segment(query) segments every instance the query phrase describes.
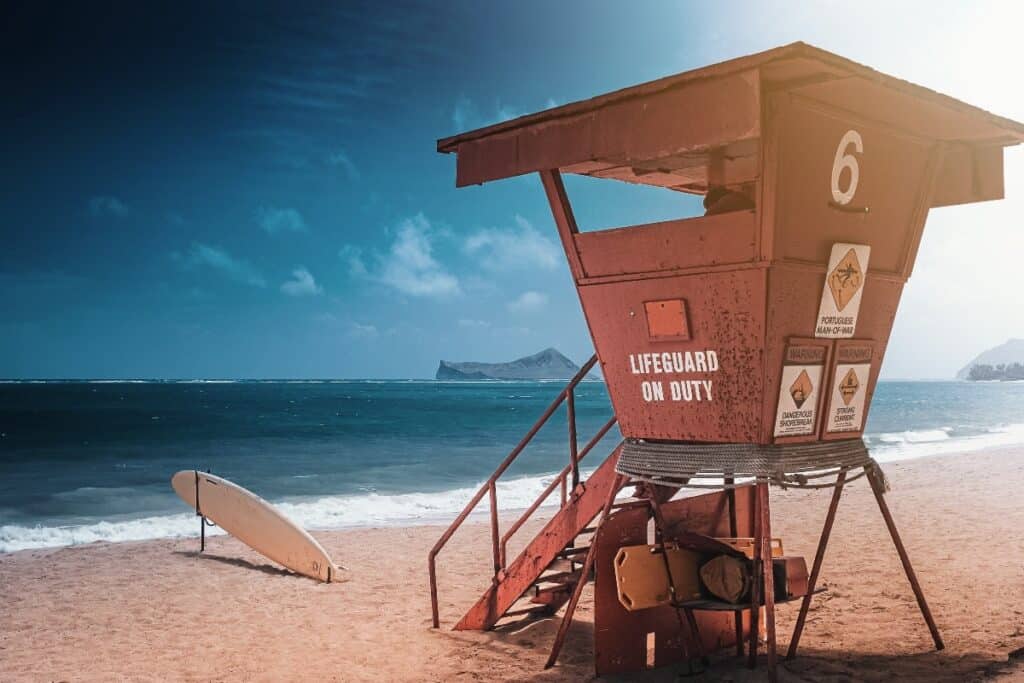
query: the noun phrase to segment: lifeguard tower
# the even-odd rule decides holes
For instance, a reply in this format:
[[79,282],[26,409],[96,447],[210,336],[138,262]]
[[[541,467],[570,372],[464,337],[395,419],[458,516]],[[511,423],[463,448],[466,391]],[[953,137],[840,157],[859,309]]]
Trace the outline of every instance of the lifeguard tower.
[[[700,656],[709,649],[749,642],[750,665],[754,665],[762,619],[771,678],[776,668],[775,602],[769,486],[831,487],[833,493],[788,654],[795,655],[844,484],[866,475],[937,649],[944,646],[885,501],[885,481],[861,438],[904,284],[911,274],[929,208],[1003,198],[1003,148],[1024,141],[1024,126],[806,44],[796,43],[515,119],[438,141],[438,151],[457,154],[456,184],[461,187],[531,173],[540,176],[597,351],[437,543],[430,556],[434,626],[439,625],[435,557],[484,495],[490,497],[494,582],[455,628],[487,630],[503,619],[549,615],[568,604],[548,665],[554,663],[584,584],[595,575],[595,658],[598,673],[631,671]],[[672,596],[667,604],[630,612],[617,597],[612,565],[621,547],[644,542],[649,517],[656,521],[660,546],[688,535],[753,537],[753,583],[746,604],[729,606],[682,598],[667,571]],[[705,195],[708,216],[590,232],[579,232],[562,179],[564,173],[663,187],[668,191]],[[569,419],[569,463],[547,490],[503,535],[499,530],[496,481],[563,402]],[[573,387],[599,361],[616,414],[589,442],[579,449],[575,426]],[[508,539],[555,489],[561,490],[560,510],[512,563],[504,556]],[[579,462],[616,423],[625,439],[585,482],[580,480]],[[616,504],[616,495],[627,483],[639,483],[640,499]],[[705,496],[670,500],[681,487],[717,488]]]

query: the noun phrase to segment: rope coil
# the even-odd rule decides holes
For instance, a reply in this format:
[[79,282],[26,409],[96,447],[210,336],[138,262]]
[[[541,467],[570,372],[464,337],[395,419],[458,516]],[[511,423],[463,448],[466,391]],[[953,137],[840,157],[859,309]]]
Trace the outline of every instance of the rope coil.
[[[884,480],[884,474],[869,454],[863,439],[857,439],[797,444],[731,444],[664,442],[630,439],[625,440],[615,471],[637,479],[655,484],[705,488],[724,489],[744,485],[751,480],[768,482],[782,487],[815,488],[833,488],[838,473],[865,468],[855,476],[847,478],[847,483],[863,476],[870,470]],[[721,481],[728,478],[743,480],[728,485]],[[825,484],[815,481],[826,477],[833,480]]]

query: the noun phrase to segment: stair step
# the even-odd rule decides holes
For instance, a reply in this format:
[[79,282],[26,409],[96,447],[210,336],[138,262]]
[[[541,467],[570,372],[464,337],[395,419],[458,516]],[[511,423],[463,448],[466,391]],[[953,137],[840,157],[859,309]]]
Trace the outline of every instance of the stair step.
[[537,586],[544,583],[563,584],[574,583],[579,579],[581,572],[581,568],[574,571],[564,571],[540,576],[534,585]]
[[645,499],[634,499],[629,499],[614,503],[611,507],[611,509],[617,509],[637,507],[641,506],[648,507],[650,503]]
[[530,602],[537,604],[548,605],[559,605],[566,601],[575,588],[575,584],[563,584],[544,588],[537,589],[535,595],[531,598]]
[[593,527],[587,527],[581,530],[580,534],[592,534],[592,533],[596,532],[597,528],[596,526],[591,526]]
[[529,597],[542,574],[575,569],[569,559],[574,557],[577,567],[588,548],[574,549],[567,554],[560,552],[579,535],[581,529],[591,525],[591,521],[597,518],[606,502],[610,488],[619,481],[614,469],[619,454],[617,448],[588,478],[585,486],[551,517],[540,531],[508,566],[501,580],[493,582],[456,625],[457,630],[485,630],[494,626],[520,598]]
[[582,546],[578,547],[568,547],[559,552],[558,557],[563,558],[576,557],[574,556],[586,554],[590,547],[591,546]]
[[545,571],[555,572],[559,573],[569,571],[574,571],[578,563],[574,563],[566,559],[557,558],[549,564]]
[[502,619],[520,616],[550,615],[550,609],[548,605],[543,605],[535,607],[527,608],[508,611],[501,617]]

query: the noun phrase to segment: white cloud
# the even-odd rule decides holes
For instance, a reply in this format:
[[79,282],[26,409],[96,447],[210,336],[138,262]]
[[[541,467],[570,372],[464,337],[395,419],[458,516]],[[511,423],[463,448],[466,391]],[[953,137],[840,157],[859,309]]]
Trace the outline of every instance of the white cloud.
[[282,292],[291,296],[311,296],[318,295],[323,293],[323,288],[315,282],[313,275],[304,267],[300,266],[292,271],[292,279],[285,281],[280,288]]
[[553,242],[538,231],[524,218],[517,215],[515,219],[517,227],[510,229],[489,228],[478,231],[469,236],[464,243],[463,248],[466,253],[477,258],[484,267],[494,270],[508,270],[527,269],[537,267],[549,270],[556,268],[560,262],[560,251]]
[[531,290],[522,293],[519,297],[507,304],[508,310],[515,313],[529,313],[538,311],[545,307],[548,301],[547,294]]
[[498,122],[502,122],[514,119],[522,115],[522,113],[515,109],[507,105],[499,105],[497,111],[497,118]]
[[353,321],[349,324],[348,334],[351,338],[358,339],[372,339],[379,336],[379,330],[375,325],[369,324],[363,324]]
[[344,245],[339,251],[339,256],[348,266],[348,271],[351,276],[358,277],[368,276],[368,272],[365,264],[362,259],[362,250],[352,245]]
[[[519,108],[497,102],[493,110],[489,112],[483,112],[468,98],[463,96],[457,99],[453,108],[452,120],[457,133],[517,118],[525,114]],[[549,98],[546,103],[546,109],[555,106],[554,101]]]
[[88,204],[89,212],[94,216],[107,216],[124,217],[129,213],[129,209],[127,205],[116,197],[110,196],[95,196],[89,199]]
[[471,101],[465,97],[460,97],[456,102],[453,111],[453,123],[457,132],[463,132],[476,122],[477,116],[475,107]]
[[433,257],[433,241],[435,232],[429,222],[421,213],[411,218],[404,220],[398,227],[395,239],[387,252],[376,256],[376,265],[374,269],[367,268],[356,248],[344,247],[341,255],[348,260],[350,274],[366,277],[390,287],[403,294],[419,297],[443,297],[460,294],[461,290],[458,278],[449,272]]
[[191,266],[207,266],[219,271],[234,281],[252,286],[265,287],[266,281],[254,267],[246,261],[234,258],[223,249],[200,243],[193,243],[189,252],[186,263]]
[[338,150],[327,157],[327,163],[332,166],[338,166],[344,169],[350,180],[354,182],[359,180],[361,176],[359,170],[349,156],[342,150]]
[[260,227],[268,233],[273,234],[284,232],[302,232],[307,230],[307,226],[300,212],[293,208],[263,208],[258,213],[258,220]]
[[459,319],[457,322],[458,326],[467,329],[481,329],[490,327],[490,323],[486,321],[471,319]]

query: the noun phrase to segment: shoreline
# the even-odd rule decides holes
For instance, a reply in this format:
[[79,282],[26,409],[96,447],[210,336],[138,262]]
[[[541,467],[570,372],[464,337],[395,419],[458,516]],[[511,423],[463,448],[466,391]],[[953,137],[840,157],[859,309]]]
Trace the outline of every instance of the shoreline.
[[[26,550],[0,555],[0,669],[12,680],[105,680],[127,677],[138,680],[282,680],[301,676],[329,680],[576,680],[592,678],[592,605],[588,586],[558,667],[544,673],[542,667],[559,621],[547,618],[516,632],[453,632],[448,630],[490,582],[490,541],[488,525],[470,521],[438,558],[441,630],[431,629],[426,570],[426,556],[444,525],[397,526],[312,532],[338,563],[347,567],[345,583],[319,584],[280,569],[228,536],[209,537],[207,554],[198,555],[194,537]],[[974,680],[1016,672],[1008,655],[1024,647],[1024,552],[1017,540],[1024,517],[1018,506],[1018,492],[1024,484],[1024,446],[884,464],[893,489],[887,498],[948,649],[936,654],[868,487],[855,481],[843,496],[821,578],[828,591],[815,599],[797,660],[782,663],[783,670],[804,678]],[[788,552],[812,560],[829,493],[772,489],[773,523]],[[730,660],[717,657],[704,680],[759,680]],[[788,607],[778,610],[779,644],[785,648],[797,610]],[[530,522],[509,546],[512,557],[539,527],[539,520]],[[644,680],[675,680],[669,669],[646,674]]]
[[[941,458],[957,458],[988,454],[996,455],[1002,452],[1012,454],[1019,450],[1024,451],[1024,444],[982,445],[964,450],[955,449],[962,442],[954,440],[935,440],[912,444],[922,450],[932,447],[941,452],[933,454],[912,455],[895,460],[881,459],[876,460],[884,468],[911,462]],[[391,528],[446,527],[458,514],[459,509],[419,517],[397,518],[389,522],[370,522],[336,526],[302,525],[300,518],[295,521],[313,533],[324,533]],[[320,501],[368,499],[375,495],[382,501],[393,502],[404,497],[421,496],[443,496],[455,491],[476,491],[477,485],[436,491],[386,494],[372,493],[363,495],[351,494],[329,494],[301,497],[279,501],[269,501],[273,505],[287,508],[291,505],[313,506]],[[24,531],[39,530],[49,532],[89,529],[98,526],[131,525],[154,520],[165,521],[180,517],[191,518],[191,513],[184,509],[176,513],[111,520],[103,519],[79,525],[29,526],[22,524],[4,525]],[[54,550],[62,548],[79,548],[102,543],[119,544],[193,539],[199,537],[198,532],[118,540],[98,539],[81,543],[63,543],[10,550],[0,550],[0,558],[13,554],[35,550]],[[485,522],[488,514],[486,501],[482,501],[467,519],[467,524]],[[556,474],[552,472],[511,478],[504,483],[541,481]],[[509,507],[500,510],[500,518],[516,517],[528,508],[528,504],[519,507]],[[219,528],[207,529],[207,537],[216,537],[224,534]],[[541,506],[535,517],[553,509],[555,504]],[[593,468],[586,467],[581,470],[589,475]],[[502,497],[499,487],[499,506]],[[558,500],[554,493],[550,500]],[[472,493],[466,496],[467,503]]]

